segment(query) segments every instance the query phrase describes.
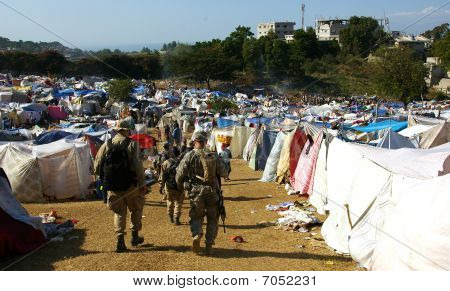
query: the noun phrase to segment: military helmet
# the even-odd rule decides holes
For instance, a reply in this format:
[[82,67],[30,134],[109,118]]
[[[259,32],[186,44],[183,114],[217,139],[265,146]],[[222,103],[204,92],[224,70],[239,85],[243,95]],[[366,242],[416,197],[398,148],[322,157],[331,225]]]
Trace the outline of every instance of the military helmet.
[[205,142],[207,139],[207,133],[203,131],[196,131],[198,132],[194,132],[194,134],[192,136],[192,140],[196,141],[200,141]]

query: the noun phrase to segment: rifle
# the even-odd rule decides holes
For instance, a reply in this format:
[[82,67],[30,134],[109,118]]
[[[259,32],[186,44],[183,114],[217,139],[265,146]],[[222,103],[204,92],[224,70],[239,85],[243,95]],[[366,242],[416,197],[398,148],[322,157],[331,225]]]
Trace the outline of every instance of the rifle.
[[219,199],[218,204],[220,216],[223,224],[224,233],[226,233],[225,218],[226,220],[226,211],[224,203],[223,191],[221,189],[219,192]]

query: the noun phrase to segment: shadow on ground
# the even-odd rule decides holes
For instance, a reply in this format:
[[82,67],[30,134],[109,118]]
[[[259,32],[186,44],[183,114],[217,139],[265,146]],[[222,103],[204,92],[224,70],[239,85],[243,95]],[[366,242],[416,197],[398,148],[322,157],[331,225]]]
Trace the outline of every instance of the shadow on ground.
[[8,271],[19,271],[24,270],[31,271],[35,270],[44,271],[50,271],[55,270],[54,263],[74,257],[76,257],[99,253],[100,252],[86,251],[80,248],[82,247],[86,236],[86,229],[75,229],[63,236],[64,241],[60,242],[51,242],[41,249],[34,253],[32,252],[24,255],[12,257],[5,262],[0,263],[0,270],[7,268]]

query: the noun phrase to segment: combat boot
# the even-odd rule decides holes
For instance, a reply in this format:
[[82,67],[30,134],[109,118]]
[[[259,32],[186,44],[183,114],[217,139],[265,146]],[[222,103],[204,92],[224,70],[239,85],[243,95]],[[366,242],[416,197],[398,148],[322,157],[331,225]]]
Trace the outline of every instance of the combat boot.
[[138,235],[138,231],[132,231],[132,237],[131,242],[132,246],[138,246],[138,245],[143,243],[144,242],[144,238],[139,236]]
[[181,218],[177,217],[175,219],[175,225],[181,225],[180,219]]
[[207,243],[206,242],[205,254],[208,255],[212,255],[213,253],[213,244]]
[[169,219],[170,223],[174,224],[172,223],[174,223],[174,219],[172,214],[171,216],[169,213]]
[[193,253],[198,254],[200,251],[200,243],[202,236],[203,235],[198,235],[194,236],[192,245],[192,249]]
[[125,244],[124,236],[123,235],[119,235],[118,237],[117,235],[117,242],[116,253],[120,253],[125,252],[128,250]]

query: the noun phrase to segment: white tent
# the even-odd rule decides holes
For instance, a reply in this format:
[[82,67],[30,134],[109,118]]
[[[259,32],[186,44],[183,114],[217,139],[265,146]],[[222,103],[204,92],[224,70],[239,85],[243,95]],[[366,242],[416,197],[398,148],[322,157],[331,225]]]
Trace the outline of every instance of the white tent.
[[4,168],[10,180],[15,197],[22,202],[35,202],[44,201],[45,197],[54,199],[83,198],[87,193],[89,185],[92,181],[91,170],[91,161],[90,148],[86,143],[79,141],[71,141],[63,139],[53,143],[37,146],[21,143],[10,143],[0,146],[0,167]]
[[[390,150],[346,143],[334,138],[329,147],[322,147],[317,163],[314,194],[309,201],[320,210],[329,210],[329,215],[322,228],[322,234],[329,246],[342,253],[350,254],[358,263],[367,268],[371,268],[373,261],[373,253],[378,244],[387,215],[391,215],[395,209],[395,201],[401,197],[407,197],[413,187],[421,187],[425,183],[432,189],[436,189],[438,195],[446,195],[442,187],[429,185],[440,173],[450,171],[444,168],[450,152],[450,143],[429,150],[409,149]],[[422,195],[428,194],[422,191]]]

